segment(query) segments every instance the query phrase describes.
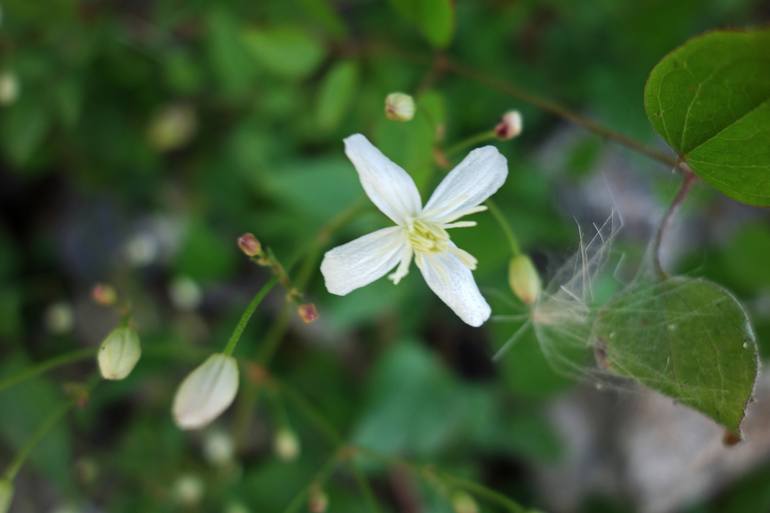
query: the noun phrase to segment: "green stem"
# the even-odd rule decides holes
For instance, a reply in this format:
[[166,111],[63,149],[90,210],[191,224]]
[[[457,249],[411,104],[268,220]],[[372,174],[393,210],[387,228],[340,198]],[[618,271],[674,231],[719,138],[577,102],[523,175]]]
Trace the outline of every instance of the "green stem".
[[504,495],[477,483],[472,481],[445,473],[440,472],[436,475],[446,483],[454,487],[459,488],[492,502],[496,503],[504,508],[511,513],[527,513],[526,509]]
[[327,461],[315,475],[308,485],[303,488],[300,492],[296,494],[284,511],[284,513],[294,513],[300,510],[304,500],[308,495],[313,486],[319,486],[328,479],[329,475],[334,471],[339,462],[340,452],[335,452]]
[[680,187],[666,212],[661,220],[655,235],[652,251],[652,257],[654,266],[656,273],[660,279],[665,279],[667,275],[662,267],[660,257],[660,250],[665,232],[673,217],[685,199],[696,179],[696,175],[685,166],[683,169],[682,180]]
[[497,205],[492,199],[488,199],[485,204],[488,208],[490,213],[494,218],[504,233],[510,247],[513,258],[520,254],[520,245],[510,225]]
[[88,359],[94,357],[96,353],[96,349],[92,348],[83,348],[71,352],[56,356],[41,362],[31,367],[24,369],[17,373],[0,381],[0,392],[6,389],[51,370],[71,363]]
[[496,136],[494,130],[487,130],[470,136],[447,148],[445,153],[448,158],[466,149],[481,143],[496,139]]
[[[50,413],[25,443],[18,452],[3,474],[3,479],[9,481],[13,481],[33,450],[47,434],[75,405],[77,399],[73,398],[68,400]],[[90,380],[86,387],[88,391],[92,390],[95,385],[98,381],[98,375]]]
[[278,280],[276,277],[273,277],[257,292],[243,313],[226,346],[223,352],[226,355],[232,355],[244,331],[256,309],[272,288],[274,287]]

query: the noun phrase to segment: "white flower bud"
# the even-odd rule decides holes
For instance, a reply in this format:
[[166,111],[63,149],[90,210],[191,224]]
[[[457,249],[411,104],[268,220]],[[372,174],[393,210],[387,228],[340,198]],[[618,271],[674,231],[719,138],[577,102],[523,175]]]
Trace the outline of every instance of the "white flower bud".
[[173,490],[173,494],[176,500],[180,503],[187,506],[195,506],[201,501],[204,491],[204,483],[197,475],[187,474],[179,477],[174,484]]
[[465,492],[456,492],[452,498],[452,505],[455,513],[479,513],[480,510],[478,505],[474,498]]
[[324,490],[319,485],[313,485],[309,493],[308,500],[308,508],[311,513],[324,513],[327,511],[329,502],[328,497]]
[[287,428],[281,428],[275,433],[273,441],[273,448],[278,458],[285,462],[294,461],[298,456],[300,452],[300,446],[298,438],[293,431]]
[[0,106],[5,106],[13,104],[17,100],[19,93],[19,82],[16,74],[13,71],[5,70],[0,73]]
[[511,260],[509,266],[509,284],[511,289],[517,297],[527,305],[533,304],[537,299],[541,291],[542,286],[540,278],[530,258],[524,254],[520,254]]
[[0,513],[6,513],[9,511],[11,503],[13,498],[14,490],[13,483],[5,479],[0,479]]
[[199,307],[203,299],[203,293],[197,282],[188,276],[179,276],[173,280],[169,286],[169,294],[171,301],[176,308],[183,311],[193,311]]
[[520,135],[523,129],[523,119],[521,113],[518,111],[514,110],[505,113],[495,128],[495,133],[498,138],[502,140],[510,140]]
[[203,451],[206,458],[212,465],[223,467],[228,465],[232,462],[234,453],[234,448],[232,439],[229,434],[222,431],[218,430],[208,433],[204,441]]
[[414,117],[415,111],[415,104],[411,95],[399,92],[395,92],[387,95],[385,102],[385,114],[387,118],[396,121],[409,121]]
[[234,399],[239,385],[239,378],[237,361],[233,357],[220,353],[214,353],[205,362],[191,372],[183,381],[177,390],[172,409],[173,415],[177,425],[183,429],[195,429],[203,427],[219,416],[224,410],[228,408]]
[[45,323],[49,332],[56,335],[61,335],[70,332],[74,326],[75,319],[73,309],[69,303],[63,301],[52,304],[48,307],[45,313]]
[[138,335],[135,330],[128,327],[118,327],[108,334],[101,344],[97,357],[100,372],[103,378],[109,380],[121,380],[127,377],[133,370],[140,358],[141,354],[141,347]]

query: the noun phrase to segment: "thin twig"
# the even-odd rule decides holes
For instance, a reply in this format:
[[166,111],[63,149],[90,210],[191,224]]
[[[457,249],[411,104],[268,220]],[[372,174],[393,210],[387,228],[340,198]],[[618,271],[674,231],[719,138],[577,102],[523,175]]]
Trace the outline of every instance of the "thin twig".
[[660,278],[665,278],[667,275],[663,269],[661,263],[660,253],[662,241],[666,230],[676,212],[686,197],[689,191],[697,178],[695,174],[685,167],[682,167],[682,181],[680,187],[666,212],[660,222],[654,240],[652,250],[652,256],[655,270]]

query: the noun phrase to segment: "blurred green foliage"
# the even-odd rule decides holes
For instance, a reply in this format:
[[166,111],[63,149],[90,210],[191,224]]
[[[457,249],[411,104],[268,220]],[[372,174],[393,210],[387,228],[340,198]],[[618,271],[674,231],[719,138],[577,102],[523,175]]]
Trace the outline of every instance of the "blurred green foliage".
[[[260,395],[234,463],[220,467],[207,460],[203,449],[209,432],[183,434],[173,424],[169,411],[174,388],[204,353],[221,349],[242,308],[265,277],[238,254],[234,241],[241,232],[252,231],[286,262],[295,262],[325,222],[364,196],[340,140],[359,131],[412,174],[424,196],[439,180],[434,151],[492,127],[502,113],[514,107],[524,112],[525,134],[498,147],[509,160],[509,180],[496,197],[525,248],[545,274],[577,246],[573,214],[595,220],[608,214],[587,203],[605,158],[622,161],[664,205],[674,189],[666,169],[581,132],[559,145],[568,127],[560,120],[431,65],[443,51],[496,77],[559,100],[643,141],[657,141],[643,111],[642,92],[647,74],[660,57],[692,36],[710,28],[767,21],[767,3],[760,0],[497,1],[231,0],[221,1],[3,0],[0,30],[0,67],[18,77],[18,98],[0,109],[0,375],[75,348],[97,345],[117,319],[90,303],[87,292],[96,281],[110,281],[132,302],[146,353],[127,381],[98,387],[90,404],[48,435],[22,473],[14,511],[36,511],[64,504],[115,512],[225,511],[237,501],[253,511],[280,511],[308,483],[334,450],[293,406],[284,412],[303,444],[300,459],[285,464],[270,451],[278,417],[274,405],[244,381],[240,396]],[[530,331],[498,365],[488,359],[515,327],[493,322],[480,332],[466,328],[429,292],[415,270],[396,288],[384,280],[343,298],[327,295],[317,271],[310,278],[306,296],[320,307],[321,321],[308,328],[292,321],[271,371],[307,395],[344,436],[388,454],[401,454],[489,484],[529,507],[547,502],[536,490],[532,468],[564,458],[563,443],[546,416],[551,400],[573,384],[550,368]],[[685,248],[680,270],[713,278],[748,302],[764,355],[770,347],[769,272],[770,233],[765,212],[748,212],[707,190],[697,198],[700,244]],[[63,393],[61,383],[86,378],[94,367],[85,362],[0,393],[0,461],[5,462]],[[512,298],[504,285],[508,251],[496,224],[483,214],[476,229],[458,233],[455,240],[479,259],[477,278],[486,295]],[[766,468],[693,511],[760,511],[767,475]],[[276,322],[284,297],[277,291],[255,318],[239,347],[240,356],[253,357]],[[416,95],[418,114],[410,123],[398,124],[383,117],[383,99],[396,89]],[[328,489],[335,513],[361,512],[364,502],[342,470]],[[398,511],[397,479],[370,461],[365,468],[386,511]],[[383,215],[367,209],[331,238],[328,247],[386,224]],[[177,277],[190,277],[203,293],[201,303],[181,305],[168,290]],[[421,481],[414,491],[426,512],[449,512],[447,497]],[[179,478],[196,475],[205,487],[200,504],[185,504],[178,491]],[[48,307],[61,301],[70,306],[75,326],[51,322]],[[213,429],[230,430],[238,422],[240,400]],[[587,502],[583,511],[632,511],[628,505],[606,510]],[[641,252],[647,232],[628,243]],[[510,313],[502,300],[494,311]]]

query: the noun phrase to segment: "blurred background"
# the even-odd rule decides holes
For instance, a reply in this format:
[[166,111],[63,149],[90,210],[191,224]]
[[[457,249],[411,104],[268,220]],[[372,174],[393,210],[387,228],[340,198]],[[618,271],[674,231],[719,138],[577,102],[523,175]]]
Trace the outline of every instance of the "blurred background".
[[[41,443],[18,477],[12,512],[280,512],[308,485],[334,449],[300,411],[244,375],[236,404],[210,427],[192,434],[179,431],[170,415],[171,400],[180,379],[212,351],[220,351],[250,298],[270,274],[247,260],[234,243],[239,234],[250,230],[289,267],[316,238],[321,227],[364,196],[354,170],[343,154],[342,137],[360,131],[415,177],[425,198],[437,179],[436,151],[494,126],[505,111],[520,109],[526,126],[521,137],[496,144],[509,161],[510,178],[495,198],[545,279],[578,247],[576,223],[602,221],[616,205],[626,219],[619,249],[640,255],[679,182],[670,169],[439,66],[442,54],[565,105],[614,129],[664,149],[643,114],[642,93],[646,76],[660,58],[690,37],[710,29],[768,23],[768,0],[494,0],[453,2],[449,33],[439,33],[409,14],[408,2],[364,0],[220,0],[2,0],[0,38],[0,378],[57,355],[98,344],[119,319],[115,313],[92,302],[91,289],[98,282],[110,283],[131,303],[146,353],[129,379],[97,387],[87,406],[66,417]],[[518,325],[491,322],[481,329],[467,328],[430,292],[415,269],[397,288],[385,279],[342,298],[326,293],[315,262],[304,295],[318,307],[320,320],[305,326],[277,288],[256,314],[238,349],[238,356],[255,359],[267,340],[280,344],[269,371],[302,393],[345,438],[386,455],[407,457],[488,486],[530,508],[557,513],[740,513],[770,511],[770,380],[761,377],[745,426],[748,442],[731,449],[723,448],[721,430],[708,419],[651,392],[601,390],[553,372],[530,332],[497,364],[490,357]],[[667,237],[664,256],[669,269],[713,279],[735,292],[751,312],[763,356],[770,350],[770,227],[767,210],[744,207],[699,184]],[[4,465],[46,415],[62,401],[68,383],[86,380],[95,367],[88,359],[0,392],[0,461]],[[452,512],[452,492],[393,465],[362,461],[382,512]],[[478,228],[453,234],[454,240],[480,260],[476,278],[498,314],[517,310],[506,283],[507,247],[490,216],[483,214]],[[324,485],[331,512],[367,511],[351,477],[341,471]],[[324,250],[387,224],[381,214],[369,206],[323,241]],[[410,122],[391,121],[383,115],[384,97],[395,90],[415,95],[418,113]],[[295,436],[299,447],[280,447],[276,434]],[[477,496],[479,511],[504,511]],[[430,21],[433,2],[421,1]]]

